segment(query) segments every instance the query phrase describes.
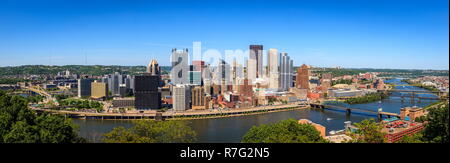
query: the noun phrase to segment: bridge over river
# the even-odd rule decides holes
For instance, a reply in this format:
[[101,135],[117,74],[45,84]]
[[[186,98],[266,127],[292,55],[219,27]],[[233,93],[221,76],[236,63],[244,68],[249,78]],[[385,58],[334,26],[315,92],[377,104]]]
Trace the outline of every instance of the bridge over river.
[[346,115],[351,115],[353,111],[355,111],[361,113],[369,114],[373,114],[377,116],[378,120],[382,120],[383,116],[386,116],[390,118],[392,116],[398,117],[399,119],[400,115],[396,113],[393,113],[387,112],[368,110],[369,109],[353,108],[347,107],[335,105],[317,104],[312,103],[309,105],[313,108],[318,109],[324,109],[337,110],[341,110],[346,112]]
[[[406,97],[407,98],[410,98],[412,101],[416,99],[420,102],[420,100],[439,100],[443,99],[448,98],[448,96],[446,92],[436,91],[418,90],[402,90],[395,89],[391,90],[387,90],[383,91],[383,92],[389,93],[391,97],[401,97],[401,100],[404,101]],[[419,96],[421,95],[434,95],[432,96]]]

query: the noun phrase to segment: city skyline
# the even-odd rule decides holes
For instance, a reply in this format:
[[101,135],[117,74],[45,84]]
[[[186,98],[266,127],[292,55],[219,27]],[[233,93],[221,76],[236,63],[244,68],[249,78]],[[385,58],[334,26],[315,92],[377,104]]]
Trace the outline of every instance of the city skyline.
[[171,54],[170,50],[174,48],[188,48],[192,53],[192,41],[202,41],[204,49],[216,49],[220,51],[241,49],[247,50],[249,45],[263,45],[265,49],[275,48],[282,52],[287,52],[297,67],[304,64],[320,67],[371,68],[448,70],[448,1],[410,1],[406,2],[370,1],[361,2],[353,1],[340,2],[329,1],[311,2],[307,1],[293,2],[258,1],[258,3],[233,1],[226,3],[213,3],[206,1],[175,1],[171,4],[159,1],[129,3],[98,1],[81,3],[48,1],[32,2],[26,1],[25,6],[15,2],[7,2],[0,9],[4,26],[0,27],[0,54],[2,58],[0,66],[37,65],[123,65],[132,66],[139,65],[146,66],[150,59],[156,59],[161,66],[169,66],[171,61],[166,57]]

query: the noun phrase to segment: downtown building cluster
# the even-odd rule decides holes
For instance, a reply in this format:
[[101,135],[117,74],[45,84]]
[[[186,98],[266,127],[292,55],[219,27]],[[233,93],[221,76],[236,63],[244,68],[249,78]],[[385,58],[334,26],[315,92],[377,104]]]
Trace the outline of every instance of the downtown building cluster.
[[[244,63],[240,63],[235,59],[230,62],[221,59],[215,64],[207,63],[202,60],[194,60],[189,63],[189,53],[188,49],[173,49],[171,59],[172,70],[166,78],[168,84],[163,87],[170,91],[168,96],[163,96],[162,102],[172,107],[174,111],[183,111],[191,109],[204,109],[225,108],[229,109],[251,107],[280,103],[296,102],[303,96],[292,92],[304,92],[303,100],[306,100],[306,94],[307,90],[301,91],[291,91],[296,88],[293,61],[285,52],[278,53],[278,49],[269,49],[268,54],[264,56],[263,45],[250,45],[249,50],[248,59]],[[264,63],[264,58],[268,59]],[[308,78],[303,80],[309,80]]]
[[220,108],[224,109],[241,108],[290,103],[307,99],[309,88],[309,66],[304,65],[297,70],[298,75],[294,73],[293,61],[286,52],[278,52],[278,49],[269,49],[266,54],[262,45],[250,45],[248,56],[244,62],[239,62],[235,59],[230,62],[220,59],[215,63],[208,63],[203,60],[190,60],[189,49],[172,49],[171,56],[171,70],[169,74],[163,74],[157,61],[153,58],[147,66],[146,71],[136,75],[124,75],[117,73],[106,75],[98,79],[86,78],[78,79],[78,96],[101,100],[112,98],[112,108],[134,108],[138,110],[156,110],[164,108],[176,111],[211,109]]

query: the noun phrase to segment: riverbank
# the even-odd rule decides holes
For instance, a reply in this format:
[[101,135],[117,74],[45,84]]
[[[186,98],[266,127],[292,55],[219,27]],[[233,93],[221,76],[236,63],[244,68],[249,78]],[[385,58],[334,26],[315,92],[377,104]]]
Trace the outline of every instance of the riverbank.
[[388,97],[389,97],[389,95],[385,93],[379,92],[377,93],[372,93],[364,95],[364,96],[352,98],[346,99],[344,102],[348,104],[361,104],[373,102],[379,101],[384,99]]
[[[291,119],[308,119],[315,123],[320,124],[326,127],[326,132],[342,130],[345,126],[344,122],[350,121],[354,123],[360,122],[365,119],[376,118],[375,115],[353,113],[349,116],[346,116],[344,111],[314,109],[289,109],[277,111],[248,114],[241,116],[231,116],[216,118],[202,118],[198,119],[192,118],[186,119],[189,123],[192,129],[196,131],[199,143],[239,143],[248,130],[254,126],[266,124],[276,123],[282,120]],[[73,119],[72,121],[79,126],[79,134],[91,141],[101,143],[101,138],[104,133],[108,133],[115,128],[121,126],[127,128],[134,126],[134,120],[112,120],[90,119]],[[436,101],[433,100],[424,100],[419,103],[413,103],[408,100],[401,101],[399,97],[390,97],[382,100],[370,103],[349,105],[350,108],[363,108],[369,110],[378,111],[379,108],[383,108],[383,112],[399,113],[401,108],[413,106],[424,107]],[[407,83],[401,82],[399,78],[386,81],[387,84],[398,85],[404,85]],[[409,90],[422,89],[415,87],[397,87],[396,90]],[[211,112],[208,109],[203,111]]]
[[205,119],[209,119],[220,118],[233,117],[246,116],[253,115],[270,113],[286,111],[297,110],[303,109],[307,109],[310,108],[305,106],[303,107],[294,107],[284,108],[273,110],[264,110],[252,112],[250,112],[239,114],[233,114],[225,115],[227,114],[222,115],[218,115],[204,116],[200,115],[193,117],[182,117],[167,119],[170,120],[186,120]]
[[440,90],[432,86],[428,86],[418,83],[411,82],[411,81],[407,79],[403,79],[402,82],[408,83],[409,85],[414,86],[425,89],[432,92],[440,92]]
[[250,115],[261,114],[275,112],[292,110],[301,109],[305,109],[309,107],[306,105],[300,105],[297,103],[292,103],[294,104],[289,104],[273,106],[267,106],[247,108],[234,109],[226,110],[193,110],[181,112],[161,112],[153,111],[150,113],[99,113],[81,112],[62,110],[57,110],[43,109],[33,108],[38,112],[47,112],[64,115],[65,117],[79,119],[90,119],[113,120],[131,120],[148,119],[153,120],[157,119],[174,120],[206,119],[213,118],[219,118]]

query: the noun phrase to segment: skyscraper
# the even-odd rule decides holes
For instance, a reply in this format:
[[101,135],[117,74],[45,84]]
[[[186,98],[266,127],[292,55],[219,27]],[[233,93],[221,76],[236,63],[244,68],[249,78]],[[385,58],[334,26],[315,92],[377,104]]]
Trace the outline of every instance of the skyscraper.
[[136,109],[143,110],[153,109],[157,109],[161,108],[161,93],[159,92],[160,76],[154,75],[156,76],[153,76],[149,74],[145,74],[143,75],[135,76],[135,105]]
[[103,98],[107,97],[108,95],[108,87],[106,83],[104,83],[95,81],[91,83],[91,97],[96,99]]
[[280,65],[279,58],[280,58],[277,49],[269,49],[268,56],[268,68],[267,75],[269,79],[269,88],[274,89],[279,89],[280,85],[280,79],[279,74],[280,76],[279,67],[279,63]]
[[255,60],[256,64],[256,67],[248,67],[251,69],[255,68],[256,70],[256,77],[258,78],[262,78],[263,76],[263,46],[261,45],[250,45],[250,49],[249,60]]
[[189,84],[189,77],[188,73],[189,69],[188,59],[189,59],[188,53],[188,49],[178,50],[175,48],[173,49],[172,50],[172,54],[171,59],[172,69],[170,74],[170,78],[171,78],[173,84]]
[[159,109],[161,106],[161,95],[158,89],[160,79],[159,76],[143,75],[141,76],[136,76],[135,79],[135,103],[136,109]]
[[109,89],[108,87],[109,91],[111,91],[112,95],[118,95],[119,93],[119,85],[123,83],[122,75],[117,72],[113,73],[115,74],[108,75],[107,74],[106,79]]
[[205,97],[204,88],[200,86],[197,86],[193,88],[192,91],[191,96],[192,94],[192,106],[205,106]]
[[78,97],[82,98],[83,97],[90,97],[91,95],[91,83],[95,80],[93,79],[86,78],[84,79],[78,79]]
[[172,96],[173,102],[173,109],[176,111],[184,111],[190,109],[191,109],[191,102],[190,104],[191,96],[191,90],[189,85],[177,85],[173,87],[173,98]]
[[296,84],[297,82],[297,88],[304,89],[310,89],[309,83],[309,79],[310,73],[309,66],[308,66],[304,64],[302,66],[298,68],[297,73],[297,79]]
[[280,81],[280,85],[281,91],[287,91],[292,85],[292,72],[293,62],[290,58],[287,53],[283,52],[281,54],[281,61],[280,66],[281,70],[280,77],[281,75]]
[[232,83],[233,91],[238,91],[239,87],[240,84],[241,86],[240,79],[244,79],[244,73],[242,65],[237,63],[236,59],[234,59],[232,64],[231,69],[230,79]]
[[257,65],[256,60],[250,59],[247,62],[247,69],[246,74],[247,72],[246,76],[249,81],[250,82],[254,82],[257,77],[257,71],[256,69]]
[[154,59],[152,59],[148,65],[147,68],[147,73],[148,73],[153,76],[159,76],[160,74],[160,68],[157,61]]

